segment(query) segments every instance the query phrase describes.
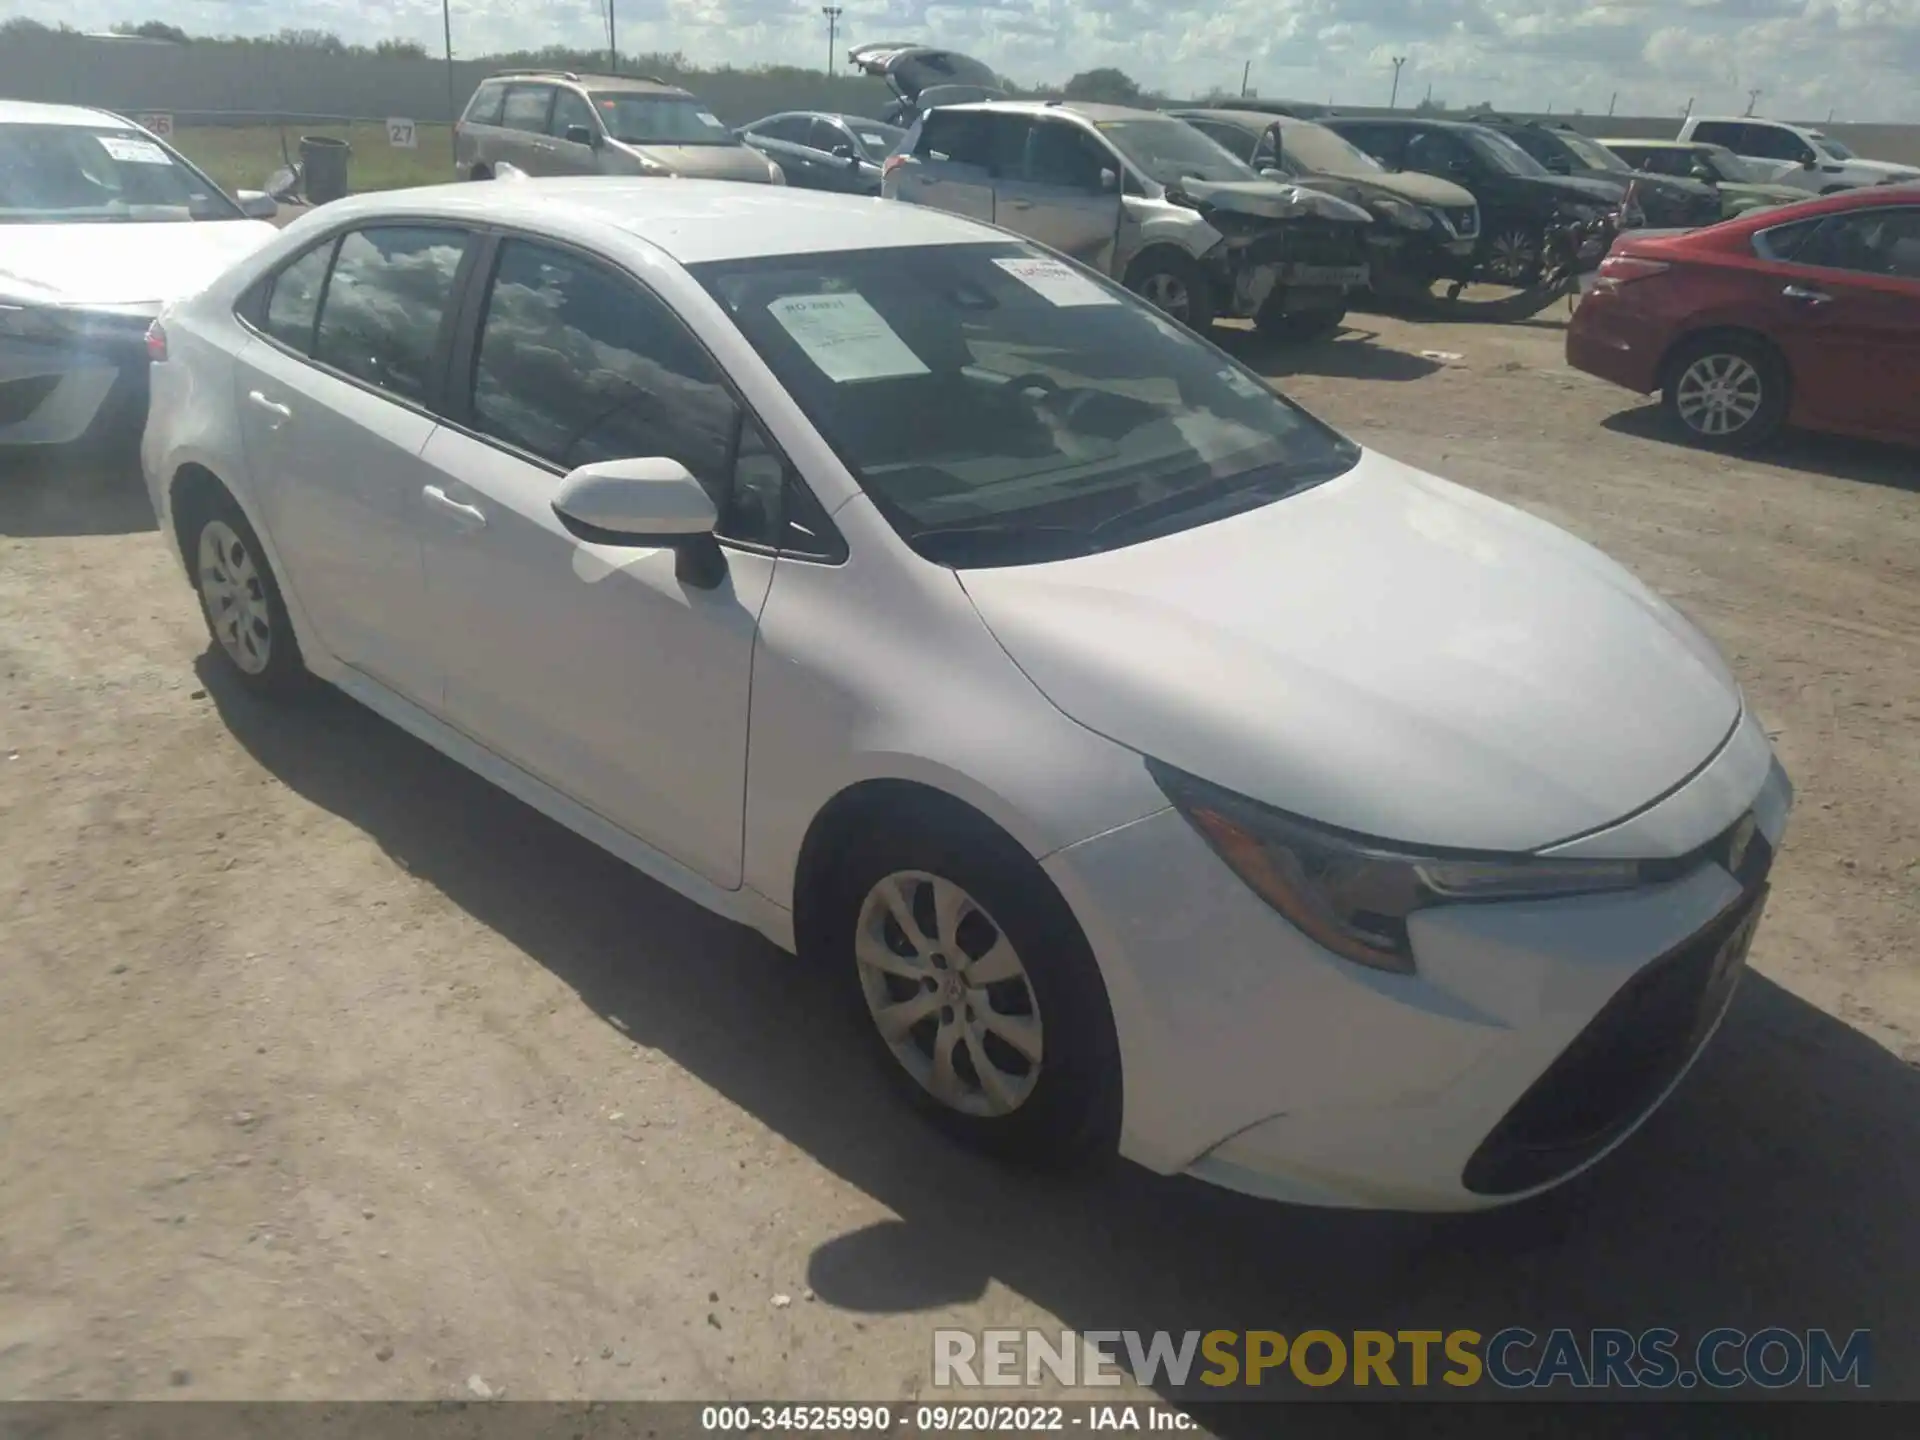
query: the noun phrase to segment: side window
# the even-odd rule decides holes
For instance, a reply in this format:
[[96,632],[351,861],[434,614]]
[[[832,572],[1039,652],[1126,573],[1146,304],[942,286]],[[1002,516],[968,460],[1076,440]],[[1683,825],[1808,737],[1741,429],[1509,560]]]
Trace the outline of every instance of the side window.
[[[1269,169],[1279,169],[1288,173],[1295,173],[1295,168],[1285,155],[1283,130],[1278,126],[1270,128],[1259,138],[1249,162],[1256,170]],[[1245,154],[1244,146],[1235,150],[1235,154]]]
[[1337,131],[1358,148],[1390,167],[1399,167],[1402,163],[1401,157],[1409,152],[1408,131],[1403,127],[1359,124],[1341,128]]
[[507,91],[502,112],[502,122],[507,128],[536,133],[545,133],[552,103],[553,91],[551,87],[535,85],[514,85]]
[[512,239],[502,246],[479,337],[472,391],[473,422],[479,431],[564,468],[619,458],[662,456],[678,460],[706,487],[721,514],[719,533],[734,540],[778,544],[785,463],[749,423],[708,355],[663,304],[632,280],[568,252]]
[[1768,125],[1748,124],[1746,128],[1747,153],[1755,156],[1798,163],[1814,158],[1811,148],[1791,131]]
[[1405,151],[1405,169],[1439,176],[1470,171],[1475,168],[1466,147],[1451,134],[1443,131],[1425,130],[1416,133],[1408,141]]
[[1238,128],[1217,122],[1189,119],[1188,123],[1212,140],[1243,160],[1248,159],[1251,152],[1249,147],[1254,138]]
[[1640,153],[1639,157],[1628,160],[1638,168],[1653,173],[1674,176],[1684,176],[1690,174],[1694,159],[1693,153],[1683,150],[1658,150]]
[[582,127],[591,132],[597,133],[599,128],[592,108],[583,96],[568,90],[556,90],[551,121],[549,128],[552,135],[565,138],[570,127]]
[[469,238],[462,230],[396,225],[352,232],[342,237],[316,330],[313,359],[409,401],[425,402],[442,325],[452,300],[455,278]]
[[817,117],[812,120],[807,143],[812,149],[830,156],[837,147],[852,145],[851,138],[833,122]]
[[1027,135],[1022,173],[1028,182],[1088,193],[1098,193],[1101,169],[1108,168],[1107,158],[1076,125],[1061,121],[1042,120],[1032,125]]
[[1920,279],[1920,207],[1908,209],[1879,209],[1829,217],[1814,231],[1791,257],[1795,263],[1863,274]]
[[1752,241],[1754,250],[1761,258],[1779,261],[1792,261],[1797,259],[1801,250],[1822,225],[1822,218],[1816,218],[1773,227],[1756,233]]
[[810,122],[806,116],[784,116],[769,122],[759,133],[782,142],[800,145],[806,145],[810,134]]
[[496,84],[487,84],[480,87],[472,98],[463,119],[469,124],[500,125],[506,87]]
[[[1004,147],[1007,127],[996,122],[1002,118],[987,112],[972,111],[962,112],[936,109],[927,118],[916,154],[976,166],[991,173],[998,159],[1009,152]],[[1017,163],[1025,131],[1023,126],[1013,138],[1011,154]]]
[[1702,143],[1723,145],[1739,153],[1753,153],[1746,149],[1745,144],[1747,127],[1737,122],[1713,121],[1703,121],[1695,126],[1691,138]]
[[273,279],[260,329],[273,339],[303,354],[311,353],[321,297],[334,248],[331,240],[304,254],[282,269]]

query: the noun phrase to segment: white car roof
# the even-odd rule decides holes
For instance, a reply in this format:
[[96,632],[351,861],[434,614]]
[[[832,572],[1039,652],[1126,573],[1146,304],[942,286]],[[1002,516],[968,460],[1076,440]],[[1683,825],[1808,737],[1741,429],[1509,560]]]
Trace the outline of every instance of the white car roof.
[[613,228],[643,239],[683,265],[720,260],[852,250],[1009,241],[1005,232],[928,207],[856,196],[735,182],[656,178],[568,177],[454,184],[352,197],[312,212],[312,219],[361,222],[392,216],[459,219],[472,223],[522,224],[555,236]]
[[126,119],[101,110],[75,106],[18,101],[0,99],[0,124],[28,124],[46,126],[70,126],[82,128],[104,128],[127,129],[130,123]]

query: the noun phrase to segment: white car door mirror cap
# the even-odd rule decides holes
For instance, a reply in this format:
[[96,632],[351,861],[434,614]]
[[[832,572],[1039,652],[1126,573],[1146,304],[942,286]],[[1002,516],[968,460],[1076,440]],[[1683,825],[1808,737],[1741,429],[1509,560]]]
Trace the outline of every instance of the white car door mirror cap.
[[679,461],[664,457],[643,457],[601,462],[576,468],[567,475],[552,503],[557,515],[579,533],[616,542],[668,544],[712,533],[719,517],[707,491]]

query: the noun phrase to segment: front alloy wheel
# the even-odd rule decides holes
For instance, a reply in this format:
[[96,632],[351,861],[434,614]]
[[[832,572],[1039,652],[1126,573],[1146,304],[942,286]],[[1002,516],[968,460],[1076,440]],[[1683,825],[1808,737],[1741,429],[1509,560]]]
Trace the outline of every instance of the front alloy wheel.
[[1755,366],[1738,354],[1719,353],[1700,356],[1680,374],[1675,391],[1675,412],[1688,429],[1706,439],[1729,439],[1752,424],[1761,411],[1766,385]]
[[987,1118],[1010,1115],[1027,1102],[1039,1081],[1045,1052],[1041,1015],[1033,984],[1013,943],[986,909],[956,882],[922,871],[897,871],[882,878],[868,891],[857,918],[854,952],[869,1013],[896,1062],[939,1104],[962,1115]]
[[1495,283],[1521,288],[1531,285],[1538,278],[1542,266],[1543,248],[1539,234],[1520,227],[1514,227],[1495,234],[1489,241],[1484,266],[1486,277]]
[[198,551],[198,582],[210,629],[217,643],[243,674],[256,677],[265,673],[272,660],[274,634],[271,610],[259,566],[245,542],[225,520],[212,519],[201,530]]

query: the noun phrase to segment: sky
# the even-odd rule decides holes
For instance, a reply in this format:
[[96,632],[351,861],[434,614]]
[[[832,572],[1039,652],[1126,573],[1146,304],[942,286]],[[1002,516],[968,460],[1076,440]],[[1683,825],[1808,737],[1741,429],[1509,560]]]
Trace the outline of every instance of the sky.
[[[1237,91],[1246,61],[1257,94],[1351,105],[1388,103],[1395,57],[1404,57],[1398,103],[1410,105],[1429,93],[1458,107],[1486,100],[1503,109],[1679,116],[1691,98],[1695,113],[1743,113],[1757,87],[1756,113],[1807,121],[1920,121],[1920,0],[1310,0],[843,0],[839,49],[864,40],[923,40],[971,53],[1022,84],[1062,81],[1077,71],[1111,64],[1150,88],[1195,96],[1213,86]],[[264,0],[0,0],[0,19],[18,15],[90,29],[158,17],[194,33],[266,34],[286,26],[329,29],[354,42],[405,37],[441,49],[441,0],[307,0],[297,8]],[[680,52],[699,64],[826,63],[826,25],[819,0],[614,0],[622,50]],[[603,40],[605,0],[451,0],[456,55],[559,43],[590,46]]]

